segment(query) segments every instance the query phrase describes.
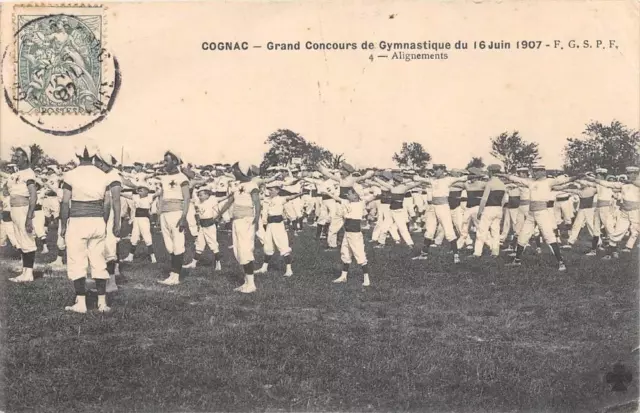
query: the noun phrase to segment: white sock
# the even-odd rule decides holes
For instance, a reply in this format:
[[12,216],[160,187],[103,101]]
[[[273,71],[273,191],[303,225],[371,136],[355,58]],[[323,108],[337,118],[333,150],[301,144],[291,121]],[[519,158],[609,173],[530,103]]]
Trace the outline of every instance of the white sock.
[[249,274],[245,275],[245,284],[251,286],[255,286],[254,281],[254,275],[252,274]]
[[82,295],[82,296],[77,295],[79,296],[76,296],[76,305],[77,305],[86,309],[86,296]]
[[292,273],[292,268],[291,264],[287,264],[286,267],[286,273]]
[[268,269],[268,263],[263,263],[261,268],[260,271],[266,272]]
[[107,306],[106,299],[106,295],[98,295],[98,307],[105,306]]

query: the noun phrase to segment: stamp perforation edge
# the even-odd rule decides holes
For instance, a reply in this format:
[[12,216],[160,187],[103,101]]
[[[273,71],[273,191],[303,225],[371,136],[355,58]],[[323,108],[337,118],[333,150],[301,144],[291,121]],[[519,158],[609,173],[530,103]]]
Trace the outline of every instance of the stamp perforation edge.
[[[22,4],[14,4],[12,10],[12,20],[14,41],[9,43],[13,43],[13,51],[7,55],[13,57],[13,85],[15,86],[18,81],[18,38],[17,34],[19,29],[18,16],[16,9],[40,8],[43,9],[53,8],[68,9],[93,9],[100,10],[101,18],[100,45],[102,50],[108,50],[107,33],[107,15],[108,7],[102,3],[57,3],[31,2]],[[39,113],[38,116],[95,116],[95,113],[72,113],[63,112],[59,113]],[[109,65],[106,64],[107,59],[102,59],[100,63],[101,67],[101,83],[109,72]],[[103,95],[99,94],[100,103],[105,104]],[[102,87],[99,83],[98,88],[99,92],[102,92]],[[51,13],[51,15],[60,14],[66,13]]]

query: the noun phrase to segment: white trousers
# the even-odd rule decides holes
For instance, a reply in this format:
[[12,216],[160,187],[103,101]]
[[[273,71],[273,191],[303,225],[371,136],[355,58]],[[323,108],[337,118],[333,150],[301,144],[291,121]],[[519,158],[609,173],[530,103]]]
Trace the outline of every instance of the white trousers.
[[554,230],[555,226],[555,217],[552,210],[548,208],[538,211],[530,211],[521,231],[518,236],[518,242],[520,246],[524,246],[528,245],[530,239],[534,234],[536,227],[538,228],[543,238],[548,245],[557,241]]
[[2,221],[0,228],[0,245],[5,245],[7,240],[9,241],[14,248],[18,248],[18,246],[14,231],[13,222],[11,221],[8,222]]
[[195,249],[196,253],[200,254],[204,251],[206,246],[208,246],[214,254],[219,253],[219,245],[217,239],[217,225],[212,225],[208,227],[201,227],[195,242]]
[[245,218],[240,218],[232,220],[232,238],[234,255],[241,266],[254,261],[255,229],[253,222],[253,217],[247,217]]
[[582,228],[586,225],[588,230],[591,237],[598,236],[600,235],[600,229],[595,226],[595,208],[585,208],[583,209],[579,209],[577,213],[576,218],[571,229],[568,241],[569,244],[574,244],[576,241]]
[[161,230],[165,246],[169,254],[179,255],[185,253],[185,236],[184,232],[181,232],[177,226],[182,216],[182,211],[172,211],[170,212],[165,212],[160,215],[160,220]]
[[284,223],[280,222],[281,223],[271,223],[267,224],[264,242],[264,251],[265,255],[274,255],[276,247],[283,257],[291,253],[288,236]]
[[29,206],[24,206],[22,207],[11,207],[11,215],[13,224],[15,240],[17,244],[16,247],[24,253],[32,252],[37,250],[36,241],[35,243],[36,235],[35,230],[30,233],[27,232],[26,227],[26,220]]
[[367,258],[365,252],[363,233],[359,232],[345,232],[341,247],[341,259],[343,263],[348,264],[352,263],[352,258],[355,259],[356,263],[360,265],[367,265]]
[[441,224],[443,228],[445,238],[449,241],[454,241],[457,237],[454,228],[450,208],[448,204],[442,205],[433,205],[433,209],[435,213],[436,220],[428,219],[426,227],[425,238],[433,240],[436,233],[437,225]]
[[87,269],[89,266],[92,279],[108,279],[109,275],[106,269],[105,250],[105,246],[107,227],[102,217],[85,217],[81,218],[69,218],[65,240],[67,248],[67,273],[69,279],[74,280],[87,277]]
[[150,222],[148,217],[134,217],[131,238],[131,245],[137,245],[141,238],[144,242],[148,246],[152,245],[152,237],[150,229]]
[[502,207],[498,206],[489,206],[484,209],[477,228],[476,238],[474,251],[474,255],[481,256],[483,250],[484,244],[488,245],[491,251],[492,255],[496,256],[499,254],[500,242],[500,223],[502,216]]

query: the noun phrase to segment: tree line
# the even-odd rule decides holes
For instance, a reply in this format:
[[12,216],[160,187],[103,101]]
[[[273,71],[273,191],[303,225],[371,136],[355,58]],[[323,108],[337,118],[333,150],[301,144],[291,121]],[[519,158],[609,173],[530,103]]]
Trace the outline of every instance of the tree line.
[[[563,149],[564,171],[569,174],[590,171],[598,167],[607,168],[611,174],[622,174],[626,166],[640,165],[640,133],[614,119],[609,125],[596,121],[588,123],[579,137],[569,137]],[[278,129],[267,137],[266,144],[270,147],[265,153],[260,166],[262,171],[274,166],[288,165],[294,162],[313,170],[320,163],[338,169],[346,160],[344,154],[336,154],[325,148],[307,140],[300,134],[288,129]],[[500,133],[490,139],[490,155],[500,161],[505,171],[512,171],[519,167],[529,167],[540,160],[538,143],[526,141],[518,131]],[[409,168],[419,171],[424,171],[432,160],[432,156],[420,142],[403,142],[400,150],[392,155],[392,161],[400,168]],[[58,161],[46,154],[38,144],[30,145],[32,156],[32,166],[43,168],[50,165],[61,165]],[[465,168],[484,167],[485,163],[482,157],[472,157]],[[9,161],[4,160],[0,162],[0,168],[5,168]],[[16,148],[11,149],[11,156]]]
[[[614,119],[609,125],[596,121],[588,123],[580,136],[568,138],[563,150],[563,170],[568,174],[595,170],[597,167],[607,168],[611,174],[622,174],[627,166],[640,164],[640,133]],[[308,141],[299,134],[287,129],[280,129],[269,136],[265,143],[270,146],[264,157],[261,165],[263,169],[272,166],[289,164],[292,159],[299,158],[302,164],[311,169],[321,162],[337,168],[345,159],[343,154],[336,155],[328,150]],[[509,132],[503,132],[496,136],[490,138],[490,154],[501,163],[505,171],[513,171],[519,167],[530,167],[541,159],[538,143],[526,141],[518,130]],[[400,150],[392,155],[392,161],[400,168],[408,168],[423,172],[432,160],[432,156],[420,142],[403,142]],[[476,167],[481,168],[486,166],[482,157],[472,157],[465,168]]]

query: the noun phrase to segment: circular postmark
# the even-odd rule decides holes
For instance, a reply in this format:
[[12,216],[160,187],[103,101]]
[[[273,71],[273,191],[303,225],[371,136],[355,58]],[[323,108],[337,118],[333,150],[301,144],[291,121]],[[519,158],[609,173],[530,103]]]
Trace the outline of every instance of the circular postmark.
[[51,14],[39,15],[35,13],[18,14],[13,17],[16,29],[12,45],[7,46],[2,57],[2,74],[4,87],[4,100],[15,114],[24,122],[43,132],[55,135],[73,135],[85,131],[105,119],[113,106],[121,83],[120,69],[116,58],[105,47],[103,32],[105,24],[102,10],[90,10],[79,14]]

